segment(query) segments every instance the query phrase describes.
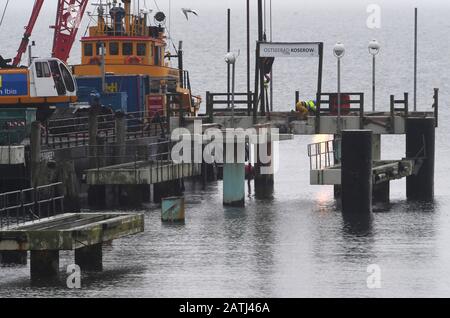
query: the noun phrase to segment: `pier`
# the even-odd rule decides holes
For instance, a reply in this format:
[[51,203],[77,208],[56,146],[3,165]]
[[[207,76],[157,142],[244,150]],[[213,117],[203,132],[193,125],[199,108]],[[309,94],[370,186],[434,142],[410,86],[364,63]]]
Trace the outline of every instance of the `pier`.
[[59,250],[75,250],[75,263],[83,270],[102,270],[102,244],[126,236],[144,231],[144,214],[98,213],[66,213],[63,214],[28,222],[0,230],[0,253],[25,253],[30,250],[30,274],[32,280],[47,279],[56,279],[59,274]]

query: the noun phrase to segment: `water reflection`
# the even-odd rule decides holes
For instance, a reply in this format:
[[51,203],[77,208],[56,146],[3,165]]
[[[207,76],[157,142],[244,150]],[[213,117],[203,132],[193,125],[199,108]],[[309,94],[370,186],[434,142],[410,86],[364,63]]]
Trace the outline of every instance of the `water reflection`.
[[359,236],[368,236],[372,235],[373,216],[372,213],[351,214],[347,213],[342,213],[343,221],[343,231],[345,234]]

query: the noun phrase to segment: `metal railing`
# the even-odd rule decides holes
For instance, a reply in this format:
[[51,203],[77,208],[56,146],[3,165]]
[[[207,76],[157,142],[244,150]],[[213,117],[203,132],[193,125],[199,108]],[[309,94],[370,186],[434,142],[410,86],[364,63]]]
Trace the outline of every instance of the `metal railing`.
[[[85,146],[89,144],[89,117],[79,117],[75,118],[69,118],[50,120],[47,124],[41,131],[41,144],[51,149],[61,149],[81,146]],[[125,114],[126,130],[126,140],[132,140],[154,136],[158,136],[163,131],[167,129],[167,121],[158,115],[151,116],[143,112],[130,112]],[[117,141],[116,134],[116,118],[115,114],[97,115],[97,136],[102,138],[107,143],[113,143]]]
[[34,188],[30,188],[3,193],[0,194],[0,228],[7,228],[31,221],[37,221],[41,219],[59,214],[64,212],[64,197],[63,184],[60,182]]
[[[87,154],[88,158],[93,160],[90,170],[97,170],[98,173],[103,168],[108,167],[108,169],[131,169],[135,171],[137,177],[138,169],[146,169],[150,171],[150,180],[156,179],[156,183],[164,181],[163,172],[167,172],[166,177],[173,179],[177,176],[181,179],[187,171],[190,176],[200,172],[201,163],[191,165],[187,167],[172,160],[172,148],[174,143],[169,140],[164,140],[151,143],[144,145],[136,145],[134,150],[127,150],[124,154],[118,146],[114,145],[108,145],[106,149],[101,146],[95,146],[90,149],[95,151],[97,155]],[[122,166],[116,167],[110,167],[117,165],[126,165],[126,167]],[[113,162],[108,163],[109,160]]]
[[340,161],[340,153],[341,139],[336,139],[332,140],[310,144],[308,146],[308,156],[310,159],[310,170],[320,170],[324,168],[328,168],[334,165]]
[[[208,91],[206,94],[206,114],[212,123],[214,114],[215,113],[229,113],[231,110],[231,104],[232,94],[224,93],[212,93]],[[254,100],[254,94],[251,92],[247,93],[234,93],[235,99],[234,104],[238,106],[241,105],[246,105],[246,108],[241,108],[235,107],[235,112],[245,113],[248,116],[250,116],[252,112],[252,107]],[[215,105],[223,105],[218,108]]]
[[[360,129],[364,129],[364,93],[354,92],[349,93],[347,92],[340,93],[341,99],[341,115],[346,116],[355,114],[359,116],[360,120]],[[338,93],[321,93],[317,94],[317,98],[316,105],[317,103],[316,118],[316,133],[320,132],[320,117],[323,115],[337,115],[338,103]],[[352,107],[352,105],[356,105],[356,107]],[[328,107],[324,106],[327,105]]]

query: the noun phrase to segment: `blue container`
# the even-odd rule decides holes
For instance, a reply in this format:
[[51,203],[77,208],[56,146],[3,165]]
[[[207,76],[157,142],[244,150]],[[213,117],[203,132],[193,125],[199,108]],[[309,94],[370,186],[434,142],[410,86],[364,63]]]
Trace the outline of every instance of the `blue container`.
[[28,96],[28,78],[27,74],[23,73],[16,73],[18,74],[10,73],[2,73],[0,76],[0,96],[9,96],[7,97],[16,96]]
[[[149,81],[148,76],[138,75],[106,75],[106,84],[108,87],[108,91],[112,93],[118,93],[123,92],[127,93],[127,106],[125,110],[128,112],[141,112],[145,111],[145,97],[148,93],[149,87]],[[83,89],[79,90],[79,97],[81,102],[86,95],[95,89],[99,93],[102,89],[102,84],[101,77],[77,77],[76,79],[78,86]]]

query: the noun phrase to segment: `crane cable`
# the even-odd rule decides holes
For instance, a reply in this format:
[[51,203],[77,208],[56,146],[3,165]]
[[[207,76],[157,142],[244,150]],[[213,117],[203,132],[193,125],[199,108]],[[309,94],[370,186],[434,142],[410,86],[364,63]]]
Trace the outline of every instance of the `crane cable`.
[[5,7],[3,11],[2,16],[0,20],[0,26],[2,25],[7,9],[9,4],[9,0],[7,0]]

